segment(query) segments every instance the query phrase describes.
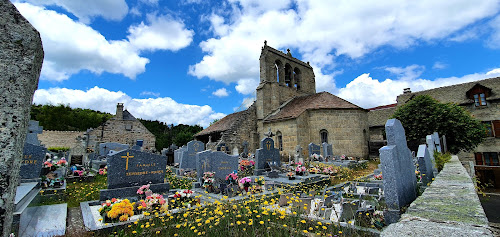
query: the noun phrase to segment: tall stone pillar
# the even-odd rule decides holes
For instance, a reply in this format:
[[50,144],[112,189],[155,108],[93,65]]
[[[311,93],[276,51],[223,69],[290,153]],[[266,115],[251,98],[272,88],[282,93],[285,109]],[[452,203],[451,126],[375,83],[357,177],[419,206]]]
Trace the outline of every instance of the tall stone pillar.
[[10,235],[13,216],[14,200],[19,177],[22,155],[34,92],[37,88],[44,55],[40,35],[32,26],[19,12],[9,0],[0,0],[0,152],[0,228],[3,237]]

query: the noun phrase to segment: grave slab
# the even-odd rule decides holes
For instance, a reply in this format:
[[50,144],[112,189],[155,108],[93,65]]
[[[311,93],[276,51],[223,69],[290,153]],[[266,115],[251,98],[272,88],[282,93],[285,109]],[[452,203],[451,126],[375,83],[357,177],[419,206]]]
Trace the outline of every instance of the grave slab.
[[20,223],[19,228],[19,236],[56,236],[65,235],[66,226],[67,208],[67,203],[62,203],[64,204],[49,205],[33,207],[26,208],[26,209],[21,215]]

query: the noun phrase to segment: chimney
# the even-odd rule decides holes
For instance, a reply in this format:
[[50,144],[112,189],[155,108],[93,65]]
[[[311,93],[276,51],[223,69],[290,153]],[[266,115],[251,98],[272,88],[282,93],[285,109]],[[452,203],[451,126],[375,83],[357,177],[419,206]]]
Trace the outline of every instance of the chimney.
[[117,119],[115,120],[123,120],[123,103],[117,103],[116,114],[115,118]]
[[403,93],[403,94],[407,94],[412,93],[410,88],[404,88]]

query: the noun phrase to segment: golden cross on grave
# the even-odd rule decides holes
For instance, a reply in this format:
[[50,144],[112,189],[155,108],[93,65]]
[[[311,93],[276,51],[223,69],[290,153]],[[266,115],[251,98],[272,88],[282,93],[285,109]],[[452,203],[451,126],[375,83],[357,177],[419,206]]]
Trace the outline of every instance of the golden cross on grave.
[[133,158],[135,156],[130,156],[129,153],[128,151],[126,156],[121,156],[121,158],[126,158],[127,159],[126,162],[126,170],[128,170],[128,164],[129,158]]
[[267,141],[266,144],[268,150],[270,150],[271,146],[271,141]]

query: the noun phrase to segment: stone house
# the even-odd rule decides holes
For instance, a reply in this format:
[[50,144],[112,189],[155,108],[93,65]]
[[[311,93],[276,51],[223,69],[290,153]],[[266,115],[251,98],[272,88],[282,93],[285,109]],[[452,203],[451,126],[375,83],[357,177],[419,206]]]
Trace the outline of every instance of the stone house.
[[397,97],[397,104],[377,109],[376,108],[370,109],[368,116],[369,120],[371,141],[380,139],[383,132],[383,125],[387,119],[391,116],[396,108],[403,105],[418,95],[429,95],[443,103],[455,103],[469,111],[472,116],[482,121],[488,128],[488,132],[484,141],[472,152],[461,152],[457,155],[464,166],[470,170],[474,169],[476,174],[481,180],[482,183],[490,183],[499,189],[500,185],[500,166],[499,162],[500,148],[500,77],[493,78],[448,86],[416,92],[412,92],[407,88],[403,93]]
[[115,142],[125,144],[132,146],[136,144],[137,142],[142,143],[142,147],[146,150],[155,150],[155,136],[138,120],[128,111],[124,110],[123,103],[117,103],[116,115],[98,127],[87,131],[87,135],[93,140],[95,139],[95,143]]
[[296,145],[300,145],[306,152],[308,144],[312,142],[318,144],[325,142],[332,144],[334,155],[347,155],[361,157],[367,157],[369,136],[368,121],[368,111],[327,92],[316,93],[314,72],[310,65],[293,57],[288,49],[286,54],[271,47],[265,42],[260,55],[260,83],[256,90],[257,98],[253,105],[246,110],[228,115],[199,133],[195,134],[195,138],[206,143],[210,141],[223,142],[232,150],[242,151],[242,143],[246,140],[249,144],[249,150],[253,151],[258,148],[259,141],[269,129],[277,136],[273,138],[282,155],[294,155]]

